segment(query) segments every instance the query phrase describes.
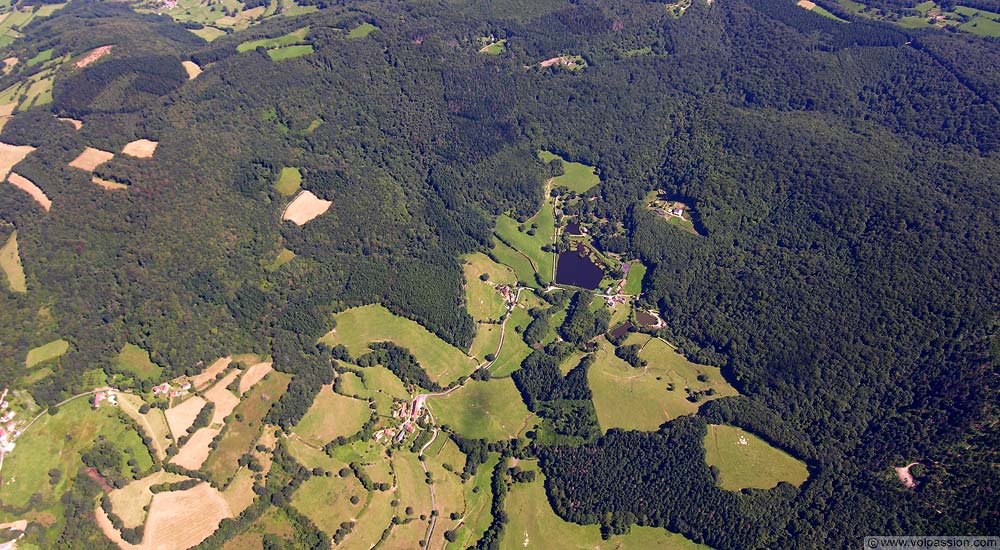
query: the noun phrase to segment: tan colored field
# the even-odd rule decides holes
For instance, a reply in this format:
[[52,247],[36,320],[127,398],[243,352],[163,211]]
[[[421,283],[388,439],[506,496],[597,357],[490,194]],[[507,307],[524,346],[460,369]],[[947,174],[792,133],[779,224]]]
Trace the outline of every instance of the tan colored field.
[[198,414],[207,402],[201,396],[193,396],[182,403],[165,411],[165,414],[169,428],[175,440],[186,433],[186,431],[193,423]]
[[122,151],[123,154],[139,158],[151,158],[157,148],[158,142],[146,139],[140,139],[128,143],[124,147]]
[[543,61],[538,64],[542,67],[548,67],[562,62],[562,56],[558,56]]
[[797,5],[798,6],[808,10],[812,10],[816,7],[815,3],[809,0],[798,0]]
[[58,117],[58,120],[70,123],[76,130],[80,130],[83,126],[83,122],[79,120],[71,118],[65,117]]
[[10,236],[2,247],[0,247],[0,270],[4,273],[9,287],[12,292],[23,293],[27,292],[26,280],[18,249],[17,236],[16,230]]
[[93,50],[75,64],[75,68],[83,68],[95,62],[106,55],[110,54],[112,47],[111,45],[99,47]]
[[188,75],[189,80],[192,80],[198,77],[203,71],[203,69],[193,61],[183,61],[182,63]]
[[146,514],[144,508],[153,499],[153,493],[148,489],[153,485],[164,483],[171,483],[188,479],[187,476],[172,473],[161,470],[139,480],[134,481],[121,488],[109,493],[114,513],[119,516],[126,527],[135,527],[145,522]]
[[[224,491],[223,495],[227,502],[232,513],[238,515],[252,504],[255,497],[253,490],[254,479],[255,473],[244,466],[239,471]],[[257,443],[269,449],[273,449],[278,437],[276,428],[271,427],[264,429]],[[266,476],[270,469],[273,455],[269,452],[258,452],[255,445],[251,453],[260,463],[262,467],[262,473]]]
[[324,213],[330,208],[333,202],[321,199],[309,191],[303,190],[286,206],[281,219],[289,221],[301,226]]
[[210,445],[214,437],[222,430],[209,427],[198,429],[187,442],[173,458],[170,462],[191,470],[196,470],[200,468],[207,459],[211,451]]
[[239,374],[239,371],[234,369],[213,386],[203,396],[216,405],[213,413],[212,424],[222,423],[232,412],[240,402],[239,398],[226,388],[227,386],[234,381]]
[[[14,56],[3,59],[4,64],[3,73],[6,74],[19,62],[18,58]],[[7,15],[9,14],[4,14],[4,19]]]
[[8,178],[8,182],[29,194],[45,211],[49,211],[51,207],[52,202],[42,189],[26,178],[15,173],[11,172]]
[[5,179],[11,171],[15,165],[22,161],[28,154],[36,149],[30,146],[21,146],[11,145],[4,143],[0,143],[0,179]]
[[87,147],[78,157],[69,163],[69,166],[91,172],[98,166],[112,159],[115,154],[90,147]]
[[243,374],[240,380],[238,389],[241,396],[254,386],[258,382],[266,376],[272,369],[272,362],[261,362],[253,365],[247,368]]
[[195,376],[191,377],[191,382],[193,387],[199,390],[214,381],[217,375],[224,371],[232,361],[232,357],[228,356],[219,359],[203,371]]
[[130,544],[124,541],[117,530],[112,524],[108,516],[103,510],[100,505],[97,505],[95,511],[95,520],[101,530],[107,538],[113,542],[122,550],[142,550],[142,546]]
[[91,182],[98,185],[104,188],[110,190],[119,190],[128,189],[128,185],[123,184],[109,180],[103,179],[92,175]]
[[225,500],[220,492],[207,483],[202,483],[189,490],[159,493],[153,497],[143,539],[142,548],[146,550],[173,550],[183,548],[190,548],[199,544],[215,531],[222,519],[233,517]]

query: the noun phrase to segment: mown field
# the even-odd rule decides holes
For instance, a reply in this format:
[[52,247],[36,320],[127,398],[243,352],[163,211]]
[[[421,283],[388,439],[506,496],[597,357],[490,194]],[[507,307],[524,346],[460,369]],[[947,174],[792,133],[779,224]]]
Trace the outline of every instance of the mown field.
[[553,212],[550,204],[546,202],[536,214],[522,224],[507,215],[501,215],[497,221],[496,234],[506,243],[529,258],[534,271],[541,277],[542,281],[547,282],[552,280],[555,258],[555,253],[543,251],[542,247],[553,245],[555,232]]
[[642,291],[642,283],[648,268],[640,262],[636,261],[633,264],[626,279],[626,284],[624,290],[624,294],[639,295]]
[[500,378],[486,381],[468,381],[466,385],[446,396],[429,398],[427,403],[439,424],[446,425],[464,437],[497,441],[518,437],[533,425],[535,418],[527,409],[511,378]]
[[30,368],[45,362],[59,357],[67,352],[69,348],[69,342],[62,339],[57,339],[41,346],[29,350],[26,357],[26,366]]
[[806,464],[785,452],[772,446],[757,436],[738,428],[725,425],[709,425],[704,442],[706,463],[719,469],[718,485],[723,489],[736,491],[747,488],[769,489],[781,482],[787,482],[799,487],[809,476]]
[[3,272],[9,289],[13,292],[23,293],[27,291],[26,280],[19,254],[16,232],[10,235],[0,251],[0,268]]
[[539,159],[547,163],[557,159],[563,160],[564,174],[553,178],[552,182],[554,186],[565,187],[578,194],[584,193],[594,186],[600,183],[600,179],[596,174],[596,168],[581,163],[568,161],[556,154],[548,151],[538,151]]
[[294,433],[306,441],[317,446],[321,446],[341,436],[347,437],[358,432],[370,415],[370,409],[367,402],[335,393],[330,386],[324,386],[320,392],[315,398],[311,407],[294,428]]
[[300,171],[297,167],[285,167],[280,170],[279,176],[274,185],[275,189],[284,196],[291,196],[298,192],[302,179],[302,175]]
[[155,381],[161,376],[162,368],[151,361],[148,351],[132,344],[126,344],[118,355],[113,361],[114,366],[120,370],[134,374],[138,379]]

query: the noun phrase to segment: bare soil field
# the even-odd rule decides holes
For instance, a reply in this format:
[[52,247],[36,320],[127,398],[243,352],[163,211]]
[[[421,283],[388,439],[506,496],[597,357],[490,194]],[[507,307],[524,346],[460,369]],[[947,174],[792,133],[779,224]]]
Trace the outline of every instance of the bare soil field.
[[240,380],[238,389],[241,396],[243,395],[272,370],[272,362],[264,362],[255,364],[246,369]]
[[193,61],[183,61],[182,63],[188,75],[189,80],[192,80],[198,77],[203,71],[203,69]]
[[128,143],[124,147],[122,151],[123,154],[139,158],[151,158],[157,148],[158,142],[146,139],[140,139]]
[[324,213],[330,208],[333,202],[321,199],[309,191],[303,190],[286,206],[281,219],[289,221],[301,226]]
[[165,411],[165,414],[169,428],[175,440],[186,433],[186,431],[193,423],[198,414],[207,402],[201,396],[193,396],[182,403]]
[[121,190],[128,189],[128,185],[104,179],[92,175],[91,182],[103,188],[110,190]]
[[4,143],[0,143],[0,179],[5,179],[11,171],[15,165],[22,161],[31,152],[36,148],[29,146],[21,146],[11,145]]
[[232,361],[232,357],[228,356],[219,359],[203,371],[195,376],[191,377],[191,382],[193,387],[199,390],[214,381],[216,377],[227,368]]
[[11,172],[8,178],[8,182],[29,194],[45,211],[49,211],[51,207],[52,202],[42,189],[26,178],[15,173]]
[[207,459],[211,451],[210,444],[214,438],[221,430],[208,427],[197,430],[187,442],[173,458],[170,462],[191,470],[196,470],[200,468]]
[[111,45],[105,45],[97,48],[93,50],[75,64],[75,68],[83,68],[95,62],[106,55],[110,54],[112,47]]
[[222,423],[228,415],[229,416],[239,403],[240,399],[227,389],[227,386],[235,380],[239,375],[239,371],[234,369],[213,386],[211,389],[204,393],[205,398],[214,403],[215,407],[212,420],[212,424]]
[[6,74],[19,62],[19,58],[14,56],[3,59],[4,64],[3,73]]
[[894,468],[898,478],[906,488],[912,488],[916,486],[916,483],[910,471],[910,468],[920,463],[918,462],[913,462],[903,467],[896,467]]
[[798,0],[797,5],[798,6],[808,10],[811,10],[816,7],[815,3],[809,0]]
[[69,166],[91,172],[98,166],[112,159],[115,154],[90,147],[87,147],[78,157],[69,163]]
[[95,511],[95,520],[101,530],[107,538],[113,542],[122,550],[142,550],[143,546],[135,545],[125,542],[121,537],[119,533],[113,526],[109,518],[100,505],[97,505]]
[[70,123],[76,130],[80,130],[83,126],[83,122],[77,119],[70,118],[66,117],[58,117],[58,120]]
[[173,550],[181,548],[188,548],[198,545],[215,531],[222,519],[233,517],[222,494],[207,483],[202,483],[189,490],[158,493],[153,497],[143,539],[142,548],[148,550]]
[[185,476],[172,473],[161,470],[139,480],[134,481],[121,488],[109,493],[114,513],[119,516],[126,527],[135,527],[145,522],[146,514],[144,508],[153,499],[153,493],[148,489],[153,485],[164,483],[170,483],[190,479]]

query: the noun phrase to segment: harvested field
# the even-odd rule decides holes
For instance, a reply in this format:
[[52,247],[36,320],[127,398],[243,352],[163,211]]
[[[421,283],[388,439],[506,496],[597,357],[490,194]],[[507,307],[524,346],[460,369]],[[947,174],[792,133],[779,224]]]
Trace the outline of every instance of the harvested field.
[[4,143],[0,143],[0,178],[6,178],[16,164],[20,162],[30,153],[36,149],[30,146],[22,146],[12,145]]
[[272,369],[272,362],[257,363],[247,368],[240,379],[238,390],[241,396],[267,375]]
[[193,61],[183,61],[182,64],[187,74],[190,81],[198,77],[203,71],[203,69]]
[[63,117],[58,117],[58,120],[70,123],[76,130],[80,130],[83,126],[83,122],[79,120],[71,118]]
[[10,290],[14,292],[23,293],[27,291],[25,275],[21,264],[16,236],[16,231],[10,235],[4,246],[0,248],[0,269],[5,275]]
[[105,45],[97,48],[88,53],[85,57],[79,60],[75,65],[76,68],[84,68],[110,53],[112,49],[113,45]]
[[206,402],[201,396],[193,396],[182,403],[165,411],[165,414],[169,428],[175,440],[186,433],[186,431],[193,423],[201,409],[205,406]]
[[214,438],[221,430],[208,427],[197,430],[187,442],[173,458],[170,462],[191,470],[199,470],[208,457],[211,451],[210,444]]
[[214,381],[216,377],[226,369],[232,361],[232,356],[227,356],[216,361],[202,372],[190,378],[192,385],[195,389],[199,390]]
[[52,202],[42,189],[26,178],[15,173],[11,172],[8,178],[8,182],[29,194],[45,211],[49,211],[51,207]]
[[114,528],[109,518],[100,505],[97,505],[95,511],[95,519],[98,526],[106,537],[122,550],[142,550],[141,546],[128,543],[122,539],[118,530]]
[[19,62],[19,58],[13,56],[6,58],[2,61],[4,62],[3,73],[6,74]]
[[815,3],[809,0],[798,0],[796,5],[803,8],[808,10],[812,10],[816,7]]
[[128,189],[128,185],[94,176],[92,176],[91,181],[95,184],[109,190],[119,190]]
[[140,139],[128,143],[124,147],[122,151],[123,154],[139,158],[151,158],[157,148],[158,142],[147,139]]
[[301,226],[326,212],[333,202],[321,199],[308,190],[304,190],[297,195],[287,206],[282,215],[283,220],[290,221]]
[[119,489],[114,490],[109,493],[114,513],[119,516],[126,527],[135,527],[145,522],[146,514],[144,508],[153,499],[153,493],[148,489],[153,485],[183,481],[189,477],[161,470],[139,480],[134,481]]
[[211,423],[216,424],[224,422],[225,418],[229,416],[241,400],[226,387],[235,380],[239,375],[239,371],[234,369],[214,385],[211,389],[204,393],[205,398],[214,403],[215,407]]
[[69,166],[91,172],[98,166],[112,159],[115,154],[90,147],[87,147],[78,157],[69,163]]
[[143,539],[142,548],[150,550],[171,550],[196,546],[215,531],[222,519],[233,517],[225,500],[220,492],[207,483],[202,483],[189,490],[159,493],[153,497]]

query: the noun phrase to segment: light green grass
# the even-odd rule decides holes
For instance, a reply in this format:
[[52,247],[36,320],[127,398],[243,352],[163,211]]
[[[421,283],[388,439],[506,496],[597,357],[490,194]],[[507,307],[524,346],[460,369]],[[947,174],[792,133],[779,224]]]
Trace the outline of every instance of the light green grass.
[[225,31],[211,26],[206,26],[200,29],[193,29],[189,31],[207,42],[211,42],[227,34]]
[[527,409],[511,378],[500,378],[486,381],[469,381],[461,388],[446,396],[429,398],[428,404],[439,423],[450,426],[452,430],[467,438],[484,439],[495,441],[510,439],[519,436],[532,425],[534,417]]
[[642,292],[642,282],[648,268],[640,262],[636,261],[633,264],[629,272],[624,290],[625,294],[638,295]]
[[460,526],[452,528],[456,535],[456,540],[446,546],[447,550],[463,550],[475,544],[486,530],[492,521],[491,504],[492,499],[491,480],[492,472],[500,458],[498,454],[490,454],[486,462],[480,465],[475,475],[464,484],[466,508]]
[[141,379],[154,381],[158,379],[162,372],[162,368],[151,361],[149,354],[146,350],[132,344],[126,344],[122,350],[114,360],[114,365],[120,370],[133,373],[137,377]]
[[[45,414],[18,439],[16,449],[5,457],[3,470],[4,480],[0,495],[5,505],[19,507],[26,505],[33,493],[40,494],[43,503],[34,509],[39,509],[66,492],[78,469],[83,466],[80,457],[81,453],[92,447],[100,436],[115,443],[123,452],[121,458],[121,470],[127,472],[130,468],[125,464],[129,458],[135,458],[141,470],[146,471],[152,466],[152,460],[146,447],[130,422],[119,417],[116,408],[105,405],[94,411],[85,396],[61,407],[55,417]],[[62,471],[61,480],[54,486],[50,485],[48,473],[52,468]]]
[[704,442],[706,463],[717,468],[719,472],[718,484],[723,489],[737,491],[746,488],[770,489],[783,481],[799,487],[808,477],[808,471],[805,464],[782,450],[773,447],[758,437],[739,428],[725,425],[709,425]]
[[[314,476],[302,483],[293,496],[292,503],[295,508],[310,519],[322,530],[327,533],[334,533],[341,523],[357,517],[363,509],[370,497],[368,493],[353,474],[342,479],[335,471],[332,477]],[[350,500],[353,495],[359,498],[357,504],[352,504]]]
[[259,39],[243,42],[237,46],[237,52],[242,53],[253,50],[259,47],[263,47],[268,50],[288,46],[298,45],[304,40],[309,31],[309,27],[304,27],[279,37]]
[[[737,394],[736,390],[723,379],[718,368],[692,363],[661,341],[635,332],[626,340],[625,345],[637,344],[645,345],[639,356],[649,362],[645,368],[633,368],[614,354],[614,346],[604,338],[600,339],[595,363],[588,370],[588,380],[593,396],[593,401],[600,425],[605,430],[613,428],[654,431],[663,423],[676,417],[695,413],[700,405],[710,400]],[[695,391],[714,389],[715,395],[705,397],[697,403],[689,401],[686,386]],[[701,373],[709,378],[703,382],[697,379]],[[670,383],[675,387],[672,391],[667,388]]]
[[1000,14],[987,11],[970,8],[962,6],[957,6],[954,11],[960,14],[971,18],[970,20],[960,25],[959,29],[963,31],[982,36],[995,37],[1000,37]]
[[476,335],[470,347],[469,354],[477,359],[478,362],[484,362],[486,354],[497,354],[502,331],[500,324],[486,323],[477,323],[477,330]]
[[[446,543],[444,533],[457,525],[459,521],[450,519],[451,514],[463,515],[466,507],[464,489],[460,474],[462,470],[453,468],[456,462],[453,458],[456,454],[458,458],[464,457],[450,438],[447,438],[442,452],[435,455],[424,454],[424,463],[430,473],[435,493],[435,506],[439,514],[436,527],[430,544],[430,548],[442,548]],[[445,463],[450,465],[451,471],[444,467]],[[437,436],[442,438],[444,433]]]
[[476,361],[457,348],[445,342],[414,321],[394,315],[381,305],[368,305],[347,310],[337,315],[337,328],[321,338],[320,341],[332,346],[344,344],[354,358],[367,353],[369,343],[374,342],[389,341],[406,348],[411,352],[433,381],[444,385],[464,375],[471,374],[477,365]]
[[[505,283],[510,284],[516,282],[516,276],[513,269],[508,266],[498,264],[482,253],[476,253],[465,256],[463,267],[466,283],[466,298],[468,313],[477,321],[495,320],[500,318],[506,310],[505,304],[494,285]],[[480,277],[484,274],[489,277],[488,281],[482,281]]]
[[490,369],[491,373],[494,377],[504,377],[509,375],[520,368],[521,362],[531,353],[531,348],[526,344],[517,328],[520,327],[521,331],[530,323],[531,318],[526,308],[519,306],[512,310],[506,325],[506,333],[501,350]]
[[361,24],[353,29],[348,33],[347,38],[351,39],[355,39],[364,38],[376,30],[378,30],[378,27],[370,23],[366,22]]
[[386,368],[379,366],[373,366],[362,369],[366,381],[362,383],[360,378],[351,372],[341,375],[343,379],[341,393],[348,395],[356,395],[363,399],[371,398],[375,400],[378,413],[384,416],[390,416],[393,398],[404,400],[409,400],[410,396],[400,379]]
[[302,180],[302,175],[298,167],[285,167],[281,169],[279,177],[274,185],[275,189],[284,196],[291,196],[298,192],[300,188]]
[[12,292],[25,293],[27,290],[25,274],[23,268],[20,258],[17,240],[17,233],[15,232],[10,235],[2,248],[0,248],[0,270],[4,272],[8,287]]
[[846,23],[848,22],[838,17],[822,7],[817,4],[811,11],[818,14],[842,23]]
[[54,51],[53,47],[37,54],[26,62],[26,66],[32,67],[38,64],[48,61],[52,58]]
[[276,271],[293,260],[296,256],[294,252],[286,248],[281,248],[274,260],[270,263],[264,266],[265,270],[272,272]]
[[58,339],[39,347],[34,348],[28,351],[26,359],[26,366],[30,368],[50,360],[60,357],[68,351],[70,343],[62,339]]
[[498,238],[494,237],[494,246],[492,250],[493,255],[501,262],[513,269],[519,282],[532,287],[537,288],[538,286],[535,280],[534,275],[535,271],[529,259],[523,255],[499,240]]
[[[403,519],[416,517],[422,514],[430,515],[432,507],[429,487],[425,482],[425,475],[416,454],[408,452],[393,452],[392,463],[396,476],[398,485],[397,492],[397,498],[400,502],[396,513]],[[405,512],[406,507],[413,507],[413,514],[408,516]]]
[[544,476],[538,468],[536,461],[523,460],[518,464],[521,469],[537,472],[535,480],[529,483],[515,483],[509,491],[505,501],[505,510],[510,520],[503,532],[500,545],[501,550],[522,550],[529,548],[645,550],[649,549],[668,550],[690,550],[704,548],[680,535],[658,528],[633,526],[628,534],[614,536],[606,541],[602,540],[599,525],[580,525],[564,521],[555,514],[550,505],[544,487]]
[[897,21],[896,24],[904,28],[911,29],[926,28],[931,26],[925,17],[919,16],[906,16]]
[[600,183],[600,179],[596,174],[596,168],[580,163],[568,161],[557,155],[548,151],[538,151],[539,158],[546,163],[556,159],[563,160],[564,174],[553,179],[553,185],[567,188],[576,193],[581,194]]
[[346,437],[357,433],[370,416],[370,409],[367,402],[338,394],[333,391],[330,386],[324,386],[315,398],[311,407],[294,428],[294,433],[306,441],[314,445],[321,446],[341,436]]
[[297,57],[313,53],[314,49],[312,45],[296,45],[294,46],[289,46],[268,50],[268,54],[271,59],[275,61],[280,61]]
[[481,53],[491,55],[499,55],[506,51],[507,47],[507,39],[500,39],[481,48],[478,53]]
[[[497,221],[496,233],[501,239],[526,256],[530,259],[533,270],[537,272],[543,281],[548,282],[552,280],[555,257],[554,252],[546,252],[542,250],[542,246],[551,246],[554,240],[555,228],[555,222],[551,206],[547,201],[536,215],[521,224],[507,215],[501,215]],[[537,225],[533,235],[529,235],[529,231],[533,225]],[[518,266],[511,266],[516,271]],[[523,225],[524,231],[519,230]],[[518,272],[519,279],[522,273]],[[530,281],[534,281],[533,275]]]

